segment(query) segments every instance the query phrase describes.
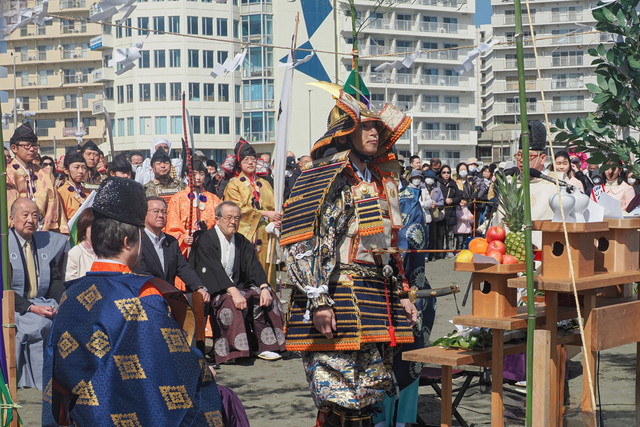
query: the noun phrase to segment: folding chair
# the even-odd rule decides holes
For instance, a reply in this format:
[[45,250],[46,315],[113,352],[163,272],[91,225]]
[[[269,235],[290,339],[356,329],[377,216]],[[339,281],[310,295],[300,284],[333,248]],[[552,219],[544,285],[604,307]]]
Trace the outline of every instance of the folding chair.
[[[457,407],[463,398],[467,390],[471,385],[473,378],[482,376],[480,371],[469,371],[457,369],[452,369],[453,378],[465,377],[463,384],[459,387],[452,390],[455,397],[452,403],[452,414],[462,427],[468,427],[468,423],[464,419],[457,410]],[[442,369],[435,367],[424,367],[421,373],[419,385],[422,386],[431,386],[439,397],[442,398],[442,391],[438,383],[440,383],[442,378]],[[428,426],[419,415],[417,420],[419,426]]]

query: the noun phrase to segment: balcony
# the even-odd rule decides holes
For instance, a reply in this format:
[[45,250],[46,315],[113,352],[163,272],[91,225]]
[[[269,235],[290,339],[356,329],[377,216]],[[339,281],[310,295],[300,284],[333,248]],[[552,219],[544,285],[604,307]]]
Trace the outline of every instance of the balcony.
[[457,8],[461,2],[458,2],[458,0],[420,0],[418,4],[429,6],[437,6],[450,7]]
[[460,140],[460,130],[424,130],[421,134],[421,138],[425,140],[439,140],[452,141],[456,141]]
[[395,26],[394,26],[396,30],[405,31],[411,31],[413,26],[413,21],[405,20],[396,20],[395,22]]
[[74,50],[63,50],[62,53],[62,59],[79,59],[88,58],[88,54],[87,50],[81,49],[76,49]]
[[242,67],[242,78],[259,77],[269,77],[273,76],[273,67],[250,66],[248,67]]
[[83,8],[83,9],[87,7],[86,2],[86,0],[61,0],[59,6],[60,10],[76,8]]
[[458,33],[458,23],[450,23],[428,22],[420,22],[420,29],[422,32],[443,33],[455,34]]
[[274,107],[274,100],[254,100],[250,101],[242,101],[243,109],[248,110],[260,110],[267,109],[272,110]]
[[386,53],[386,51],[385,46],[375,45],[370,45],[368,48],[368,54],[371,55],[382,55]]
[[460,76],[452,76],[430,75],[423,75],[420,80],[422,84],[426,85],[449,86],[460,86]]
[[423,102],[419,104],[419,111],[427,113],[437,113],[455,114],[460,113],[460,103],[449,103],[427,102]]
[[583,17],[582,11],[577,12],[559,13],[552,13],[551,18],[552,16],[552,22],[557,23],[563,23],[581,21]]
[[[505,113],[520,113],[520,107],[519,103],[506,103],[505,106]],[[527,112],[536,112],[537,110],[537,103],[535,102],[527,102],[526,105]]]
[[584,109],[584,100],[560,101],[555,101],[554,99],[552,109],[554,111],[580,111]]
[[66,84],[70,84],[87,83],[89,80],[89,75],[87,74],[78,74],[74,75],[64,75],[63,79],[63,83]]
[[395,102],[396,107],[402,111],[409,111],[413,110],[416,105],[416,103],[412,101],[396,101],[396,104]]
[[389,83],[390,79],[385,73],[372,73],[370,74],[369,75],[369,82],[372,83]]
[[264,0],[261,2],[244,3],[241,5],[240,12],[242,14],[265,13],[270,13],[273,11],[272,2],[269,0]]
[[[505,65],[507,69],[516,69],[517,67],[517,60],[515,59],[509,59],[505,60]],[[527,68],[535,68],[536,66],[535,59],[533,58],[525,58],[524,61],[524,67]]]
[[245,133],[245,138],[250,142],[273,142],[275,139],[275,132],[261,131],[263,132],[251,132]]
[[391,27],[391,21],[387,19],[376,19],[369,22],[368,28],[373,29],[390,29]]
[[409,74],[397,73],[395,77],[395,83],[400,84],[412,84],[414,79],[414,78],[413,74]]

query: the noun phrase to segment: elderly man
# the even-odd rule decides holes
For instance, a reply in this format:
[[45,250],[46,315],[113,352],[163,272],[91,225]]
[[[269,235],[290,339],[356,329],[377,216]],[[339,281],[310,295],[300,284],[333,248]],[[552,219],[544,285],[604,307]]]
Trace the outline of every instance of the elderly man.
[[62,270],[67,244],[66,236],[57,233],[36,231],[38,227],[38,207],[34,202],[26,198],[19,198],[11,205],[10,216],[13,226],[9,234],[9,248],[12,271],[12,288],[15,292],[16,330],[16,346],[19,387],[34,387],[42,391],[42,370],[45,344],[50,332],[53,317],[56,313],[59,301],[64,291]]
[[42,231],[57,231],[60,226],[59,202],[53,176],[48,170],[44,170],[37,165],[33,163],[38,151],[38,139],[28,121],[17,128],[10,140],[10,148],[15,158],[7,166],[6,176],[7,186],[7,206],[11,206],[14,201],[20,197],[25,197],[35,202],[41,215],[40,223]]
[[236,358],[249,357],[252,351],[260,358],[267,360],[276,360],[280,358],[279,351],[284,351],[283,312],[281,304],[271,289],[252,243],[237,231],[242,215],[240,208],[234,203],[226,201],[216,207],[217,224],[199,237],[194,244],[189,260],[212,296],[211,300],[214,341],[213,351],[216,363],[223,363]]
[[156,196],[164,197],[167,202],[173,195],[179,192],[184,188],[183,184],[171,176],[171,160],[163,149],[158,149],[151,158],[151,165],[154,175],[154,179],[146,183],[144,186],[147,197]]
[[141,259],[139,265],[133,271],[137,273],[155,276],[175,285],[176,276],[186,285],[186,290],[191,292],[200,291],[205,301],[209,301],[209,295],[198,276],[181,253],[178,242],[176,238],[161,231],[165,228],[167,216],[167,205],[163,198],[150,196],[147,200],[147,208],[145,220],[145,228],[142,239]]
[[54,321],[45,358],[44,376],[47,385],[43,395],[42,418],[44,426],[71,425],[104,425],[107,421],[113,425],[176,426],[180,425],[223,426],[220,399],[214,378],[201,353],[189,345],[194,333],[190,320],[193,315],[181,293],[164,281],[147,276],[132,274],[131,269],[138,261],[146,211],[143,188],[140,184],[125,178],[107,177],[97,191],[92,208],[95,216],[92,226],[91,242],[98,259],[85,277],[67,283],[66,297]]

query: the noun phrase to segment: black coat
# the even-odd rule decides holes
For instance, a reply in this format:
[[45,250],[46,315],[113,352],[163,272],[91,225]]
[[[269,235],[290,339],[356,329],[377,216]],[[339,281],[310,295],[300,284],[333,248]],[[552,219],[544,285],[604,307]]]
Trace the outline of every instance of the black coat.
[[201,234],[193,246],[188,260],[211,295],[223,292],[230,287],[247,288],[260,285],[267,282],[266,274],[259,261],[253,244],[240,233],[235,233],[235,254],[232,279],[228,277],[221,262],[221,255],[220,242],[215,227]]
[[162,243],[164,258],[164,271],[156,251],[150,239],[145,232],[142,232],[142,240],[141,259],[139,265],[132,270],[137,274],[150,275],[162,279],[173,285],[177,276],[185,283],[187,290],[194,292],[198,287],[203,286],[200,279],[193,269],[187,262],[181,253],[177,239],[170,235],[165,234],[165,238]]
[[[456,208],[459,204],[463,196],[463,192],[458,189],[456,182],[451,178],[447,184],[442,180],[439,181],[438,184],[442,192],[443,198],[445,201],[444,209],[445,207],[445,220],[440,223],[445,223],[450,226],[455,226],[457,221],[456,214]],[[448,205],[446,202],[447,197],[448,198],[452,199],[452,204]]]

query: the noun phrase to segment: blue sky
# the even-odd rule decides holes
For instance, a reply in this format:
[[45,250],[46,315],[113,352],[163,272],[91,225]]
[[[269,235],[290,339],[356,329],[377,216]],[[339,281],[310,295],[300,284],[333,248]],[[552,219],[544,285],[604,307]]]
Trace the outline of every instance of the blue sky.
[[476,0],[476,11],[474,19],[474,24],[476,25],[489,24],[491,21],[491,17],[492,9],[490,0]]

